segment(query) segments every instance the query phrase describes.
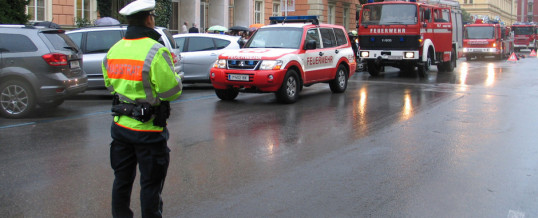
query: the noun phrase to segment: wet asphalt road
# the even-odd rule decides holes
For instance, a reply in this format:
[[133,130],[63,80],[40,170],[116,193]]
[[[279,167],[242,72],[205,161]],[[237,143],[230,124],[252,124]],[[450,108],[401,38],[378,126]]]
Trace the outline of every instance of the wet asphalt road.
[[[325,83],[303,89],[299,102],[291,105],[279,105],[272,94],[240,94],[235,102],[220,102],[209,85],[187,85],[181,98],[172,103],[172,116],[169,121],[171,161],[163,194],[165,217],[538,217],[538,141],[535,136],[538,120],[538,62],[536,58],[525,58],[516,63],[492,60],[472,61],[459,60],[455,73],[437,73],[435,66],[426,80],[402,76],[392,67],[381,77],[373,78],[366,73],[358,73],[349,79],[349,85],[345,94],[332,94]],[[19,120],[0,119],[0,217],[110,217],[110,193],[113,177],[108,154],[110,117],[109,112],[110,96],[102,90],[89,92],[71,99],[55,110],[39,110],[35,117]],[[140,217],[138,177],[133,192],[132,208]]]

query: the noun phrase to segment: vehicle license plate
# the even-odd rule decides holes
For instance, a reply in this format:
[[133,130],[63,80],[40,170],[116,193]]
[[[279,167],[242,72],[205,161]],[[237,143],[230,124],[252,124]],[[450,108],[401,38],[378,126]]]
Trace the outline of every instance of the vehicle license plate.
[[229,74],[228,76],[228,80],[233,81],[249,81],[249,75],[235,74]]
[[403,58],[403,56],[388,56],[387,59],[392,60],[402,60]]
[[75,68],[80,68],[80,65],[78,60],[74,61],[71,61],[70,64],[70,68],[74,69]]

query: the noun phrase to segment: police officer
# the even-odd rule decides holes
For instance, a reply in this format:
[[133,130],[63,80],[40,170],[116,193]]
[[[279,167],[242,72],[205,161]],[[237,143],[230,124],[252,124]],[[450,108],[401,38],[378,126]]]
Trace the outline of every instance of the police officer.
[[167,48],[156,41],[161,37],[159,33],[154,30],[155,24],[155,0],[137,0],[120,9],[120,14],[125,15],[129,24],[124,38],[112,46],[101,64],[106,87],[115,96],[112,109],[114,117],[111,127],[110,161],[115,176],[112,193],[112,217],[134,217],[130,205],[132,187],[136,174],[136,166],[139,165],[140,175],[140,196],[142,217],[162,217],[162,210],[163,204],[161,195],[169,163],[169,150],[167,143],[169,135],[166,125],[170,110],[169,101],[176,99],[182,94],[182,87],[180,77],[175,73],[171,55]]

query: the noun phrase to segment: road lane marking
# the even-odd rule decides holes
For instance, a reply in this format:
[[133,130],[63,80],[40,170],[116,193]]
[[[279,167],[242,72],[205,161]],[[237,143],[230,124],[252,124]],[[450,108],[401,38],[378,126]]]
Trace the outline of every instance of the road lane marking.
[[525,213],[520,211],[513,210],[509,210],[507,217],[508,218],[525,218]]

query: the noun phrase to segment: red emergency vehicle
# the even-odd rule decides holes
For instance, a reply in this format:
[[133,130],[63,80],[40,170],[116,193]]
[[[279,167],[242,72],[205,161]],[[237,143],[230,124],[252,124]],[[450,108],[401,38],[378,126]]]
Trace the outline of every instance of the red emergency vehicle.
[[320,24],[316,16],[288,16],[286,17],[270,17],[271,24],[260,28],[240,50],[231,50],[224,53],[219,56],[214,66],[210,71],[210,79],[216,94],[221,100],[234,100],[240,92],[247,92],[262,93],[273,92],[278,100],[283,103],[292,103],[296,101],[302,88],[318,83],[328,83],[332,93],[343,93],[347,87],[348,78],[352,76],[356,69],[355,55],[343,26],[328,24]]
[[538,32],[537,25],[533,23],[514,23],[511,27],[512,30],[514,34],[514,43],[515,49],[516,51],[520,51],[522,49],[535,49],[535,51],[538,47],[537,43],[538,39]]
[[452,72],[456,65],[456,60],[462,45],[462,32],[463,28],[461,14],[458,1],[442,0],[431,0],[427,2],[403,1],[387,1],[364,4],[361,11],[358,30],[360,49],[359,54],[361,58],[367,65],[370,75],[377,76],[380,72],[383,66],[391,66],[399,68],[404,72],[414,72],[415,67],[418,67],[418,73],[419,77],[425,77],[432,64],[436,64],[439,70]]
[[464,55],[468,61],[473,57],[480,59],[486,56],[494,56],[498,59],[504,59],[512,53],[514,49],[514,43],[513,39],[510,35],[509,28],[503,25],[496,23],[484,23],[482,19],[477,19],[474,24],[468,24],[464,26],[463,51]]

